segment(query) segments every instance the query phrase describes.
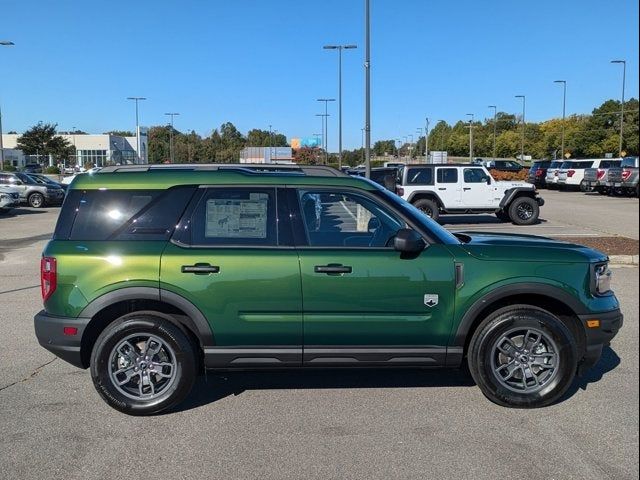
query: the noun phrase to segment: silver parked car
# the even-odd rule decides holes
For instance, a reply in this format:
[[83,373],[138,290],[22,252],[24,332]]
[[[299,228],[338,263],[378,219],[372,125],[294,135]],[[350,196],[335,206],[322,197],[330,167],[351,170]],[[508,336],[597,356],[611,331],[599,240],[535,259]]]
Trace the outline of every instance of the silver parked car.
[[20,202],[20,192],[16,189],[12,187],[4,186],[0,186],[0,214],[5,213],[11,209],[18,206]]
[[12,187],[18,190],[20,194],[20,202],[25,203],[34,208],[40,208],[49,205],[58,205],[63,202],[65,194],[63,189],[56,186],[39,183],[28,175],[21,172],[0,172],[0,186],[7,186]]

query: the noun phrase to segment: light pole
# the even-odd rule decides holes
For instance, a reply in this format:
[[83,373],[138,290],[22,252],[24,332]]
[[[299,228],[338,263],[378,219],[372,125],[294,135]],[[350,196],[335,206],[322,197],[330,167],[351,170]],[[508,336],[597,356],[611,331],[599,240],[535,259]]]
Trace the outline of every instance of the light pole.
[[323,149],[325,150],[325,164],[329,163],[328,162],[328,154],[325,146],[326,144],[326,139],[327,134],[326,132],[326,128],[325,124],[328,122],[326,120],[329,115],[328,113],[323,113],[325,114],[316,114],[316,116],[321,117],[322,121],[322,130],[323,142],[325,145],[323,145]]
[[470,163],[473,159],[473,128],[474,114],[472,113],[468,113],[465,115],[470,117],[469,126],[469,155]]
[[425,117],[426,122],[425,129],[425,163],[429,163],[429,129],[430,121],[428,117]]
[[566,106],[566,80],[555,80],[554,83],[561,84],[563,85],[563,102],[562,115],[561,138],[561,157],[564,161],[565,149],[565,128]]
[[515,98],[519,98],[522,99],[522,121],[521,144],[521,154],[520,161],[524,163],[524,153],[525,131],[525,111],[526,99],[525,95],[516,95]]
[[272,132],[272,126],[270,123],[269,128],[269,160],[271,163],[272,155],[272,145],[273,141]]
[[496,157],[496,148],[497,126],[497,106],[493,105],[490,105],[487,107],[494,110],[493,119],[493,160],[495,163]]
[[364,164],[365,158],[364,152],[365,136],[365,129],[363,128],[361,128],[361,141],[362,159]]
[[138,105],[139,101],[147,100],[145,97],[127,97],[127,99],[135,101],[135,105],[136,127],[136,154],[138,161],[137,163],[141,163],[140,149],[141,147],[140,143],[139,128],[139,114]]
[[626,60],[612,60],[611,63],[616,64],[622,64],[623,66],[622,92],[621,103],[620,126],[619,152],[619,156],[622,157],[623,145],[623,137],[624,115],[624,98],[625,92],[626,70]]
[[[419,137],[422,136],[423,127],[419,127],[416,129],[416,133],[418,133],[418,144],[419,142]],[[426,144],[426,138],[425,140],[425,146]],[[418,157],[419,155],[419,150],[418,152]]]
[[170,161],[173,165],[175,163],[174,146],[173,142],[174,120],[174,116],[177,116],[181,114],[177,113],[173,112],[174,113],[166,113],[163,115],[169,116],[171,120],[170,121]]
[[[2,117],[1,104],[0,106],[0,170],[1,172],[4,168],[4,153],[3,149],[2,130]],[[0,41],[0,46],[13,46],[14,44],[13,42],[9,41]]]
[[371,67],[370,58],[370,0],[365,0],[365,60],[364,64],[365,72],[365,174],[366,178],[370,178],[371,174],[370,136],[371,132],[370,117],[370,71]]
[[319,102],[324,102],[325,106],[325,111],[323,119],[324,123],[323,127],[324,131],[325,155],[325,164],[329,163],[328,162],[328,117],[330,116],[328,113],[328,102],[335,102],[335,99],[331,98],[327,99],[328,98],[321,98],[316,100]]
[[339,169],[342,165],[342,49],[356,49],[358,45],[326,45],[322,48],[329,50],[338,50],[338,82],[339,86],[338,105],[338,118],[339,154],[338,158],[339,164]]
[[398,161],[400,161],[400,151],[401,141],[398,137],[398,139],[395,139],[396,144],[397,154]]

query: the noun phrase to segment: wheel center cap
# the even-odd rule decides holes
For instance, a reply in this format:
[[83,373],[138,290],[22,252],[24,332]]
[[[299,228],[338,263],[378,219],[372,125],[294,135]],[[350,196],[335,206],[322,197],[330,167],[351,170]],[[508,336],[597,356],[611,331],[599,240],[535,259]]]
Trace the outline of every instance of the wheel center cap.
[[529,357],[525,355],[523,355],[520,357],[520,361],[523,363],[528,363],[529,361]]

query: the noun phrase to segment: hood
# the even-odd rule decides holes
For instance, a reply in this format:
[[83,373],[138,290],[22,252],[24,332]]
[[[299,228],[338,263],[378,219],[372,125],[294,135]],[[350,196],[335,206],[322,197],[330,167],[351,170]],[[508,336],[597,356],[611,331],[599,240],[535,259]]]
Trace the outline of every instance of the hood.
[[534,189],[534,185],[530,183],[522,181],[495,181],[495,185],[505,190],[513,188],[523,188]]
[[477,232],[466,231],[455,233],[462,242],[462,248],[478,259],[555,263],[593,263],[607,260],[607,255],[591,248],[565,241],[530,235]]
[[20,193],[20,190],[16,188],[7,186],[0,186],[0,192],[7,193]]

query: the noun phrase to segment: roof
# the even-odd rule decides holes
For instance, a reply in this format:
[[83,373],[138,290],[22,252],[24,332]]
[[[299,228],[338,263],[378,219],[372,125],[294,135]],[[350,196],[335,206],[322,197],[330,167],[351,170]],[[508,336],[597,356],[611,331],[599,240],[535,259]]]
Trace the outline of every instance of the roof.
[[349,186],[372,190],[378,188],[366,181],[345,174],[330,167],[317,166],[248,164],[204,164],[200,165],[139,165],[106,167],[97,173],[78,175],[70,185],[70,189],[164,189],[179,185],[304,185]]

